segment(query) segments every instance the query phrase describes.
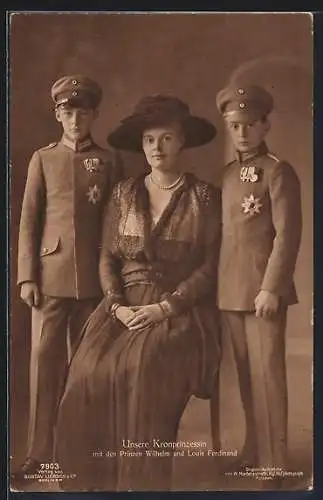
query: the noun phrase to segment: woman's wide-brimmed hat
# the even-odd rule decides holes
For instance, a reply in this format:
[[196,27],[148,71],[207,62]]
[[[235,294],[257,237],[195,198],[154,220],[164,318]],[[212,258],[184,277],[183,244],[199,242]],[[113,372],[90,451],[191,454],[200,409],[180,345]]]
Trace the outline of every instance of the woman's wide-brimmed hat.
[[216,135],[216,129],[213,124],[206,119],[191,115],[189,106],[175,96],[168,94],[159,94],[142,98],[135,107],[133,113],[121,121],[120,125],[110,134],[107,139],[110,145],[116,149],[135,151],[139,152],[143,151],[142,144],[142,136],[144,131],[149,128],[168,125],[174,122],[180,122],[185,138],[184,148],[189,148],[201,146],[210,142]]

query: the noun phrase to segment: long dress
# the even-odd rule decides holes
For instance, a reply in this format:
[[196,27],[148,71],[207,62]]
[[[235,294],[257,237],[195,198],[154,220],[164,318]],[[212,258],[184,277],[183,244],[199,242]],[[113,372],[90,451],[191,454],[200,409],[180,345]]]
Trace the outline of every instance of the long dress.
[[[190,174],[185,174],[185,182],[173,194],[159,221],[153,228],[149,208],[149,195],[144,183],[144,177],[123,181],[115,187],[104,221],[100,266],[100,278],[105,297],[91,316],[84,328],[79,345],[72,359],[58,413],[56,432],[55,457],[64,475],[61,489],[73,491],[171,490],[172,457],[180,420],[189,398],[193,395],[204,398],[209,398],[218,371],[221,350],[216,302],[216,279],[220,232],[220,200],[218,190]],[[129,331],[117,320],[113,320],[109,312],[111,304],[117,302],[128,305],[144,305],[157,302],[162,299],[168,300],[174,312],[173,316],[138,333]]]

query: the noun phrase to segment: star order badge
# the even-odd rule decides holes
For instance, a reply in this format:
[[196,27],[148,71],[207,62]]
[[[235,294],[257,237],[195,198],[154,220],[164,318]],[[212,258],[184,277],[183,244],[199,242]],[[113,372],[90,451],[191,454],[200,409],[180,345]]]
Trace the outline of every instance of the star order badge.
[[261,209],[262,205],[260,202],[260,198],[256,198],[253,194],[250,194],[249,197],[244,197],[244,202],[240,205],[244,208],[243,213],[252,215],[259,214],[260,212],[260,207]]
[[96,185],[92,186],[90,186],[89,189],[87,193],[88,201],[93,204],[95,204],[99,202],[101,198],[101,192],[100,188]]
[[85,168],[89,173],[93,173],[98,171],[100,162],[100,159],[98,158],[85,158],[83,162]]

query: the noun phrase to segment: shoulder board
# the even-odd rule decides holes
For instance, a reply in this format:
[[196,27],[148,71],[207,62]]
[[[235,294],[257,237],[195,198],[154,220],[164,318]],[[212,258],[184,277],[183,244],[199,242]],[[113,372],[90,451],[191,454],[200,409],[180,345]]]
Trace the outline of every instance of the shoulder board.
[[114,157],[114,153],[109,149],[105,148],[103,148],[100,146],[94,143],[93,142],[93,147],[99,152],[97,153],[103,156],[101,157],[105,157],[110,159]]
[[50,149],[54,147],[59,143],[55,142],[52,142],[54,143],[51,143],[48,145],[41,148],[39,149],[42,150],[46,150]]
[[226,167],[231,165],[237,161],[236,159],[232,159],[232,160],[227,163],[226,162]]
[[106,152],[110,152],[111,154],[111,150],[108,148],[103,147],[98,144],[95,142],[92,143],[93,147],[94,147],[101,151]]
[[95,142],[93,140],[92,145],[95,149],[96,148],[102,152],[107,153],[113,154],[113,151],[108,147],[103,147]]
[[280,162],[281,161],[278,157],[273,154],[268,152],[267,155],[268,157],[276,161],[276,162]]

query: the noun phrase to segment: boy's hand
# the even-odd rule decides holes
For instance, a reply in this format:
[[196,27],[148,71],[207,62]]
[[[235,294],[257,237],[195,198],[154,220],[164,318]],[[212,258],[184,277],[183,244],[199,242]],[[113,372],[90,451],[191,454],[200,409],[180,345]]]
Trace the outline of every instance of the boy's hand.
[[40,302],[40,294],[38,285],[34,282],[26,282],[22,284],[20,296],[23,301],[30,307],[38,307]]
[[256,311],[255,313],[256,317],[261,318],[268,319],[276,314],[279,306],[279,298],[274,294],[265,290],[261,290],[258,294],[254,302],[255,304]]

